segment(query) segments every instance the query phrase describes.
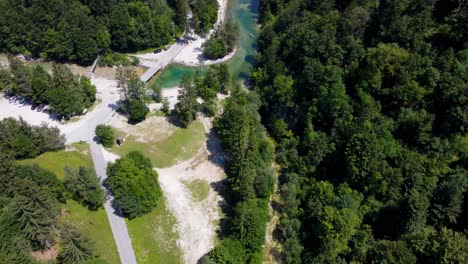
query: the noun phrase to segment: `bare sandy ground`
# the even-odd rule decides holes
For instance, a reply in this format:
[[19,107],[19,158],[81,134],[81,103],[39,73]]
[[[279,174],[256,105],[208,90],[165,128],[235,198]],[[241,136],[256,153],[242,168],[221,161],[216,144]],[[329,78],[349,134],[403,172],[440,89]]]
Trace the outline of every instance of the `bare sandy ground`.
[[[153,52],[142,54],[138,54],[134,55],[142,60],[141,64],[147,67],[151,67],[154,63],[163,61],[167,57],[174,57],[173,62],[189,66],[198,66],[201,64],[205,65],[218,64],[226,61],[230,59],[235,55],[235,50],[223,58],[216,60],[209,60],[203,57],[202,45],[215,30],[211,30],[206,36],[194,36],[195,39],[186,44],[177,43],[173,45],[166,51],[162,51],[158,53],[153,53]],[[226,16],[228,0],[218,0],[219,7],[218,10],[218,17],[214,27],[215,28],[221,25],[225,21]]]
[[[157,169],[159,176],[159,182],[167,200],[169,208],[177,220],[177,228],[179,235],[178,244],[182,251],[184,256],[184,263],[196,263],[205,254],[214,247],[214,240],[217,228],[216,224],[220,217],[219,212],[222,198],[214,189],[225,176],[223,168],[214,163],[212,160],[216,160],[216,156],[223,155],[217,139],[210,139],[210,148],[205,144],[197,155],[189,160],[168,168],[161,169]],[[204,200],[200,202],[195,202],[190,191],[183,182],[199,179],[207,181],[211,186],[208,197]],[[205,125],[207,132],[211,129],[211,121],[201,116],[202,123]]]
[[203,55],[202,46],[205,41],[209,38],[216,28],[222,24],[226,18],[228,0],[218,0],[218,4],[219,6],[218,11],[218,15],[217,20],[212,29],[207,36],[195,36],[195,40],[186,45],[184,49],[174,58],[174,62],[185,65],[190,66],[197,66],[201,64],[206,65],[216,64],[224,62],[230,59],[235,55],[235,50],[223,58],[216,60],[210,60],[206,59]]
[[110,125],[117,128],[127,134],[135,137],[136,141],[143,142],[156,142],[163,141],[170,137],[178,128],[169,122],[168,122],[166,117],[155,116],[149,117],[143,122],[139,123],[135,125],[128,124],[127,120],[124,116],[116,115],[109,123]]

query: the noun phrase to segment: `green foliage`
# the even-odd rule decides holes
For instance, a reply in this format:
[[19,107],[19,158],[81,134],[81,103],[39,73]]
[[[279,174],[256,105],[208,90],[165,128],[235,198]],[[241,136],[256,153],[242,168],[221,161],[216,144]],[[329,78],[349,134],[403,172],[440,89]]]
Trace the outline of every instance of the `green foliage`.
[[120,111],[126,113],[129,117],[129,121],[133,123],[137,123],[143,121],[149,111],[144,101],[147,95],[148,89],[145,83],[140,80],[133,68],[127,67],[119,67],[116,73],[116,78],[118,82],[118,88],[121,95],[121,102]]
[[197,93],[196,88],[190,76],[184,75],[182,78],[180,85],[181,89],[178,96],[178,101],[175,107],[174,112],[182,126],[183,127],[187,127],[192,121],[196,119],[196,117],[199,107],[197,100]]
[[229,234],[205,259],[206,263],[213,261],[217,263],[262,263],[262,249],[265,239],[266,223],[269,219],[268,206],[268,200],[273,190],[274,180],[274,171],[271,167],[274,158],[272,146],[265,136],[263,128],[258,117],[258,99],[253,91],[247,94],[238,89],[227,101],[223,114],[215,120],[214,127],[229,158],[227,176],[230,187],[229,191],[232,198],[231,205],[234,209],[230,217]]
[[412,251],[406,246],[404,242],[400,241],[395,241],[381,240],[376,244],[373,254],[371,263],[403,263],[412,264],[416,263],[416,258]]
[[236,237],[246,249],[254,252],[261,250],[264,240],[266,224],[269,217],[267,211],[263,208],[267,208],[264,200],[250,199],[244,202],[237,203],[234,209],[233,229],[236,233]]
[[152,168],[151,161],[139,152],[133,151],[123,158],[108,166],[107,172],[108,176],[106,183],[114,195],[116,204],[122,211],[125,216],[131,219],[149,212],[157,206],[161,199],[162,193],[157,182],[158,175]]
[[226,238],[210,252],[208,258],[205,262],[206,264],[211,263],[227,264],[230,263],[245,263],[245,251],[240,241],[230,238]]
[[30,125],[22,119],[18,120],[11,118],[7,118],[0,121],[0,148],[1,152],[10,154],[14,157],[19,159],[26,158],[32,158],[50,150],[56,150],[64,148],[65,139],[63,135],[61,135],[58,128],[50,128],[44,124],[40,126],[34,126]]
[[170,112],[170,104],[167,98],[163,98],[162,100],[162,104],[161,111],[166,114],[169,114]]
[[195,2],[192,10],[193,14],[194,25],[196,33],[208,33],[217,19],[218,11],[219,6],[217,0],[200,0]]
[[[457,247],[443,239],[450,237],[460,245],[466,243],[462,233],[466,228],[466,178],[468,166],[464,140],[467,129],[467,62],[466,37],[460,30],[460,24],[467,19],[466,8],[453,1],[432,5],[425,1],[298,1],[266,0],[260,2],[260,18],[262,29],[258,43],[259,51],[251,77],[252,83],[261,100],[260,117],[276,142],[276,159],[280,172],[281,216],[279,231],[286,263],[461,263],[467,261]],[[226,118],[218,131],[227,150],[239,143],[248,150],[247,140],[239,141],[246,129],[240,129],[247,119],[234,119],[233,110],[228,103],[223,114]],[[245,177],[239,190],[248,193],[252,179]],[[229,134],[224,123],[237,123],[236,133]],[[242,163],[237,170],[244,171],[250,167]],[[231,182],[233,188],[241,183]],[[446,249],[443,253],[436,244]],[[232,155],[231,162],[238,160]]]
[[98,262],[93,262],[95,258],[94,253],[93,247],[92,243],[77,230],[72,226],[68,225],[64,225],[61,229],[61,241],[62,251],[59,253],[58,260],[59,263],[67,264],[82,263],[96,263]]
[[128,110],[129,117],[129,121],[133,123],[137,123],[143,121],[146,117],[146,116],[149,112],[149,110],[145,103],[141,100],[135,99],[131,99],[129,102],[129,112]]
[[208,59],[219,59],[224,57],[233,51],[237,44],[238,36],[239,32],[238,25],[234,22],[230,20],[215,30],[215,31],[211,36],[202,46],[204,54]]
[[[15,222],[11,214],[11,210],[3,210],[0,216],[0,260],[4,263],[33,263],[33,261],[29,254],[32,250],[30,243],[21,230],[19,223]],[[8,209],[8,207],[3,207],[4,209]]]
[[153,99],[158,103],[162,103],[163,99],[162,94],[162,89],[160,85],[156,82],[155,82],[151,85],[150,89],[152,90],[153,94]]
[[112,127],[107,125],[98,125],[95,130],[96,135],[101,143],[104,145],[102,146],[109,148],[113,146],[115,138],[115,133]]
[[53,75],[49,75],[45,69],[41,66],[29,67],[22,64],[17,58],[9,57],[10,65],[11,63],[12,85],[9,91],[16,95],[24,97],[31,100],[34,104],[49,104],[51,110],[56,113],[60,117],[69,118],[74,115],[78,115],[82,113],[84,109],[89,107],[96,101],[96,88],[87,77],[81,76],[73,75],[69,68],[64,65],[54,64],[52,69]]
[[132,63],[129,58],[128,55],[119,53],[117,52],[108,52],[101,56],[100,60],[99,61],[99,66],[104,66],[108,67],[117,66],[128,66],[132,65]]
[[92,255],[92,260],[99,260],[94,254],[90,254],[94,248],[88,243],[84,243],[85,239],[74,230],[72,236],[68,236],[71,226],[61,231],[57,228],[59,221],[61,202],[65,202],[65,190],[62,182],[52,173],[37,166],[17,166],[4,152],[0,152],[0,262],[11,263],[38,263],[31,252],[50,249],[58,242],[62,251],[58,259],[58,263],[76,263],[85,259]]
[[65,167],[64,185],[67,190],[72,193],[73,197],[77,200],[82,202],[88,206],[91,210],[96,210],[102,206],[104,202],[104,192],[101,187],[100,180],[92,170],[85,167],[80,167],[79,169],[75,169],[70,167]]
[[[37,167],[23,166],[17,166],[2,153],[0,160],[2,166],[0,177],[2,198],[0,203],[2,214],[0,214],[0,230],[3,237],[10,235],[13,243],[17,243],[18,247],[17,257],[23,258],[22,256],[32,249],[43,249],[51,247],[54,242],[54,236],[53,231],[56,224],[59,213],[59,201],[63,201],[63,186],[54,175],[47,171]],[[11,233],[7,234],[5,229],[2,230],[1,226],[7,223],[11,226]],[[0,248],[0,252],[9,252],[9,246]],[[11,256],[16,258],[15,253]]]
[[[15,2],[2,0],[0,6],[0,49],[13,53],[17,53],[54,60],[59,62],[72,61],[89,66],[96,57],[100,49],[110,49],[120,52],[131,52],[164,45],[170,42],[173,38],[173,29],[170,23],[175,20],[182,33],[184,29],[188,3],[183,1],[175,7],[179,15],[175,17],[173,9],[164,1],[157,2],[151,1],[144,2],[135,0],[129,1],[85,1],[73,0],[48,2],[46,6],[40,1]],[[105,55],[103,65],[108,65],[120,62],[118,57],[109,58]]]

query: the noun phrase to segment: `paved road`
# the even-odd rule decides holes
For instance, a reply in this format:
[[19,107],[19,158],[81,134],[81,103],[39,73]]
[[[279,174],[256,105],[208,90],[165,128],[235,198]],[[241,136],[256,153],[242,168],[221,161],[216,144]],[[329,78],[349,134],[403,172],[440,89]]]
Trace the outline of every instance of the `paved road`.
[[[104,207],[106,211],[107,215],[122,263],[125,264],[135,264],[137,263],[134,251],[131,242],[125,221],[125,220],[117,210],[117,213],[112,205],[113,197],[109,195],[105,203]],[[92,140],[90,143],[89,141],[92,156],[96,171],[97,175],[104,181],[107,177],[106,171],[107,163],[103,157],[102,147]]]
[[[93,110],[89,115],[79,122],[68,126],[62,131],[66,134],[67,144],[80,141],[85,141],[89,143],[90,149],[96,172],[103,182],[107,177],[106,171],[107,163],[104,157],[102,146],[97,144],[94,140],[94,132],[97,125],[107,123],[115,114],[115,108],[119,98],[116,87],[116,83],[114,80],[98,79],[92,78],[92,74],[90,74],[93,83],[98,89],[98,96],[102,101]],[[120,257],[122,264],[135,264],[137,263],[134,251],[132,247],[131,241],[125,221],[121,214],[115,210],[112,205],[113,197],[110,194],[104,205]],[[183,49],[184,45],[178,42],[168,50],[164,51],[159,54],[147,54],[148,57],[144,58],[142,64],[150,68],[148,71],[139,78],[146,82],[158,71],[164,68],[171,63],[174,58]]]
[[[80,141],[84,141],[88,142],[97,175],[104,181],[107,177],[106,171],[107,163],[104,158],[102,147],[94,141],[95,132],[95,127],[100,124],[104,124],[108,122],[115,113],[115,104],[119,99],[117,94],[115,81],[100,79],[92,79],[93,84],[97,85],[99,93],[98,96],[101,101],[94,109],[86,119],[74,124],[70,124],[69,128],[65,132],[67,140],[67,144]],[[136,259],[124,218],[112,206],[113,197],[109,195],[104,205],[105,210],[107,215],[120,258],[122,264],[137,264]]]

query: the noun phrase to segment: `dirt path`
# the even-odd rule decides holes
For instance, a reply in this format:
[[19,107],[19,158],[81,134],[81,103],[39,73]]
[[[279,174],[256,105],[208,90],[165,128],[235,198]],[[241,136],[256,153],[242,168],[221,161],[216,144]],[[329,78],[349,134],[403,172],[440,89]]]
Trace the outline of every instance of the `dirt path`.
[[284,263],[283,248],[280,242],[275,239],[275,233],[280,221],[280,213],[275,209],[281,203],[278,188],[278,184],[277,181],[274,188],[274,192],[270,199],[269,206],[269,212],[271,217],[267,224],[266,231],[265,243],[263,253],[264,257],[263,264],[271,264]]
[[[177,228],[179,235],[178,243],[183,253],[184,263],[195,263],[214,246],[214,240],[216,233],[217,226],[216,224],[220,217],[220,204],[222,200],[221,196],[214,190],[218,184],[224,177],[224,173],[223,168],[211,161],[221,154],[221,149],[216,139],[208,135],[209,146],[206,144],[202,147],[197,155],[186,161],[169,168],[158,169],[160,184],[168,203],[169,208],[177,220]],[[191,192],[184,183],[196,180],[195,179],[206,180],[211,186],[208,196],[200,202],[196,202],[192,196]],[[200,118],[208,134],[211,128],[211,120],[200,116]]]

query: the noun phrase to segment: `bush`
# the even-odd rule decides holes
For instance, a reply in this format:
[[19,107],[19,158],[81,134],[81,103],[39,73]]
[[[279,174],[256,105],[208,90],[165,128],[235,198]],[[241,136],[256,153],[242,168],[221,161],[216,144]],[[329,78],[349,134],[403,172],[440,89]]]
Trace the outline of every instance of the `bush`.
[[133,59],[131,62],[128,55],[115,52],[116,53],[107,53],[102,56],[99,61],[99,66],[104,66],[108,67],[117,66],[128,66],[132,65]]
[[132,56],[131,59],[131,65],[134,66],[138,66],[140,63],[141,62],[139,58],[134,56]]
[[157,181],[158,176],[157,172],[152,169],[151,161],[140,152],[132,151],[125,157],[118,160],[114,163],[109,165],[107,170],[108,178],[105,182],[114,195],[116,204],[125,216],[131,219],[149,212],[155,208],[162,197],[162,193]]
[[245,263],[245,257],[246,253],[244,248],[240,241],[235,239],[230,238],[226,238],[209,253],[208,258],[205,263],[219,263]]
[[113,129],[112,128],[112,127],[105,125],[98,125],[95,130],[96,135],[103,146],[109,148],[113,146],[115,138],[115,134]]
[[148,107],[146,106],[142,100],[133,99],[129,101],[129,113],[128,111],[129,117],[129,121],[135,123],[140,122],[144,120],[149,111]]
[[163,98],[162,100],[162,104],[161,111],[166,114],[169,114],[170,112],[170,104],[167,98]]
[[205,114],[209,117],[212,117],[216,115],[217,108],[215,100],[208,100],[210,101],[205,101],[203,105]]
[[160,85],[155,82],[154,82],[151,87],[151,89],[153,92],[153,96],[152,96],[155,102],[160,103],[162,102],[162,89]]

